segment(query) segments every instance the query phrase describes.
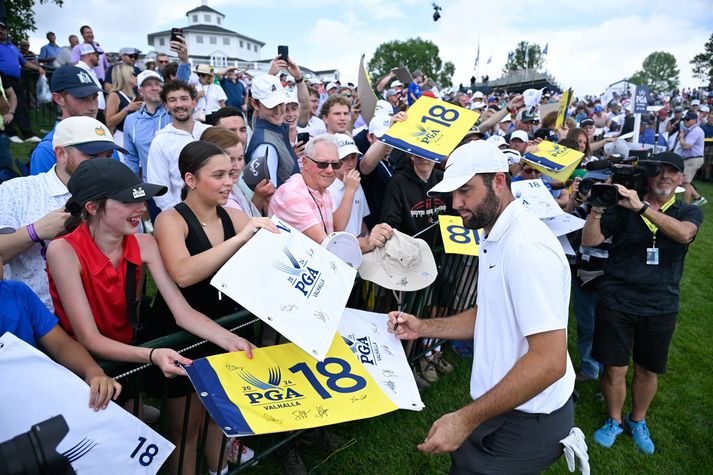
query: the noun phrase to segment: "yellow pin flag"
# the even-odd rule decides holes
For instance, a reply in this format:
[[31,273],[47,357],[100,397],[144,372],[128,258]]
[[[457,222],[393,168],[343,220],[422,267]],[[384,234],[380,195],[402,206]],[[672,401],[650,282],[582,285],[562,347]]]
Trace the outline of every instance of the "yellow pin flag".
[[440,163],[450,154],[480,117],[479,113],[427,96],[421,96],[408,110],[408,120],[401,122],[395,122],[379,140],[391,146],[412,154]]
[[555,129],[562,128],[565,121],[567,117],[569,108],[571,104],[573,96],[573,92],[572,88],[568,88],[563,94],[561,98],[557,117],[555,125]]
[[576,150],[559,145],[549,141],[543,141],[528,150],[522,158],[534,168],[557,181],[564,182],[569,178],[585,154]]
[[476,231],[463,226],[463,219],[459,216],[439,215],[439,224],[444,245],[444,249],[447,254],[458,254],[475,256],[479,256],[479,247],[481,236],[484,234],[482,229]]

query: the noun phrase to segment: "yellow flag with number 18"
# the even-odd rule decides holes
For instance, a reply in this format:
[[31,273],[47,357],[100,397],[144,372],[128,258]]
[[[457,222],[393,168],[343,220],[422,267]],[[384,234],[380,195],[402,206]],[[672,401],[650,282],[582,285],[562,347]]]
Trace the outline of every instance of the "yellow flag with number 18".
[[457,254],[479,256],[479,245],[481,237],[483,233],[482,229],[476,231],[472,229],[464,227],[462,218],[458,216],[439,215],[439,224],[441,231],[445,252],[449,254]]
[[466,134],[476,122],[480,115],[475,112],[440,100],[425,96],[421,96],[407,111],[408,117],[406,121],[394,123],[380,139],[382,142],[411,154],[440,163],[452,152]]

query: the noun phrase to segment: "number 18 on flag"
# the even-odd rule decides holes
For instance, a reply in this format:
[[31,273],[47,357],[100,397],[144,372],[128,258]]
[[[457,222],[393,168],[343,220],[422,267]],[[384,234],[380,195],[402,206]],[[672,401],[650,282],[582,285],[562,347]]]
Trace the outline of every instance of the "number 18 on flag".
[[445,252],[449,254],[457,254],[479,256],[479,246],[481,237],[483,233],[482,229],[476,230],[464,227],[462,218],[458,216],[439,215],[439,224],[441,231]]

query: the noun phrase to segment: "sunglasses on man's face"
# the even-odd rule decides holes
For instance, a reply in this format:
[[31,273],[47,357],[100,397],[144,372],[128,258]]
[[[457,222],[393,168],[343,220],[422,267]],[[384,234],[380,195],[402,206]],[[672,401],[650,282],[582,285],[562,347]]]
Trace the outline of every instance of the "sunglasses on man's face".
[[161,64],[167,64],[170,62],[167,60],[162,60],[164,61],[159,60],[158,63]]
[[331,166],[333,170],[337,170],[341,168],[342,167],[342,163],[341,161],[333,162],[325,162],[317,161],[310,157],[306,155],[304,156],[309,159],[311,161],[316,164],[317,168],[324,170]]
[[521,170],[523,174],[541,173],[539,170],[532,168],[524,168],[524,166]]

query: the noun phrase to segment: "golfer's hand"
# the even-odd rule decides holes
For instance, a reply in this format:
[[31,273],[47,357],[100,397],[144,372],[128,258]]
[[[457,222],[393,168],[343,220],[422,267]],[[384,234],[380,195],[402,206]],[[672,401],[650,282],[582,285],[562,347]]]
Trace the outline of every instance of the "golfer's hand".
[[420,451],[434,455],[453,452],[459,448],[473,430],[464,422],[464,417],[457,412],[453,412],[445,415],[434,422],[424,442],[416,446]]

